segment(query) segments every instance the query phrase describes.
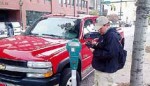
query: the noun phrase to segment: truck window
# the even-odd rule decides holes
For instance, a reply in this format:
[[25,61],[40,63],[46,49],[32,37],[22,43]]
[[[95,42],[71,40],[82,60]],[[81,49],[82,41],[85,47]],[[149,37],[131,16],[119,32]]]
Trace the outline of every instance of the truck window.
[[58,17],[59,18],[55,17],[49,17],[51,18],[46,18],[39,21],[31,28],[26,32],[30,33],[29,35],[45,36],[57,37],[62,38],[69,39],[78,38],[79,35],[80,19],[67,18],[63,17],[64,18]]
[[90,19],[89,19],[85,21],[84,26],[84,30],[83,31],[84,35],[91,32],[95,32],[95,28],[94,30],[95,25],[94,25],[92,20]]

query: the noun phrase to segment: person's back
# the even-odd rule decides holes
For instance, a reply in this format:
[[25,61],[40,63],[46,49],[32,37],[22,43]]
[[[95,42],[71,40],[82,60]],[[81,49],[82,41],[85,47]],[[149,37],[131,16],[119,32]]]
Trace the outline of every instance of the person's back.
[[100,48],[96,46],[93,48],[95,49],[93,53],[93,57],[94,55],[92,63],[93,68],[95,68],[95,69],[103,72],[112,73],[117,71],[118,70],[118,66],[119,66],[117,57],[118,57],[119,48],[118,44],[119,45],[120,36],[117,34],[116,33],[116,29],[114,28],[110,28],[107,32],[107,33],[103,35],[99,38],[98,42],[101,47],[102,48]]

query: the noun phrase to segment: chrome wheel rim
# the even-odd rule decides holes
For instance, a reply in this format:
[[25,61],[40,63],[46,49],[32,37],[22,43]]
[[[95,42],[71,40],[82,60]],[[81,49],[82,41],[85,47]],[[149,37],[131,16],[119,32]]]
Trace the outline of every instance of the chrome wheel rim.
[[70,77],[67,82],[66,86],[72,86],[72,81],[71,77]]

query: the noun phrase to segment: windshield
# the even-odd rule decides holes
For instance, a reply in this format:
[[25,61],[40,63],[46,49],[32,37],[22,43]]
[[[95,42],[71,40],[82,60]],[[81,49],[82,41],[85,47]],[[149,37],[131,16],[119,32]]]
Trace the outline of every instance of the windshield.
[[28,33],[31,33],[27,35],[33,35],[40,36],[45,37],[43,36],[54,37],[64,38],[67,39],[78,38],[79,34],[80,20],[81,19],[66,18],[52,17],[54,18],[50,18],[42,19],[38,22],[31,28],[30,29],[28,32]]

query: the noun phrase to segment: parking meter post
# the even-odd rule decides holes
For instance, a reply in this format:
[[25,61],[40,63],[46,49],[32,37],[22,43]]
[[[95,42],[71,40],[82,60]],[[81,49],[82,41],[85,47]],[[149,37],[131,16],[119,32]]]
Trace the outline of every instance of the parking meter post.
[[76,70],[72,70],[71,76],[72,80],[72,86],[77,86],[76,75]]
[[71,79],[72,77],[72,86],[77,86],[76,76],[76,72],[78,71],[76,71],[78,67],[79,55],[81,49],[81,45],[79,41],[80,40],[74,39],[72,40],[71,41],[67,43],[66,47],[68,52],[69,52],[70,61],[70,65],[72,72]]

